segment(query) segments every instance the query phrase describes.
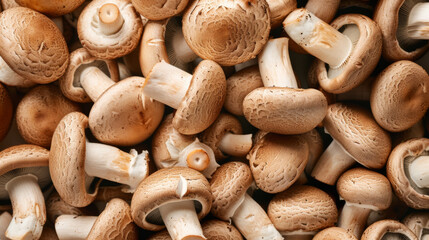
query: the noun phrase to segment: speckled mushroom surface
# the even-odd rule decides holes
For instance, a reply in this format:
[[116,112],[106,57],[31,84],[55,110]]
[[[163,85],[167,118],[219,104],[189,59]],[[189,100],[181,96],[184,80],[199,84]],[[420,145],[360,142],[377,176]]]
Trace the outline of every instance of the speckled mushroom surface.
[[69,55],[67,45],[65,40],[57,26],[49,19],[49,18],[31,9],[19,7],[4,10],[0,16],[0,30],[2,33],[0,36],[0,55],[13,70],[20,75],[34,82],[43,84],[55,81],[63,75],[69,63]]
[[419,240],[412,231],[403,224],[397,221],[391,220],[382,220],[377,222],[376,222],[369,226],[364,232],[362,236],[361,240],[372,240],[393,239]]
[[0,83],[0,117],[2,120],[0,123],[0,141],[5,137],[8,132],[12,120],[13,114],[13,109],[12,100],[6,88]]
[[224,66],[232,66],[246,61],[256,57],[261,50],[268,39],[270,28],[270,15],[268,5],[266,1],[247,0],[238,0],[234,1],[226,0],[195,0],[187,9],[183,17],[183,34],[188,44],[193,51],[203,59],[210,59]]
[[156,0],[132,0],[132,4],[141,15],[151,20],[162,20],[176,15],[182,12],[188,4],[188,0],[160,0],[162,1]]
[[344,229],[337,227],[330,227],[321,231],[314,236],[313,240],[358,240],[355,236],[348,232]]
[[30,0],[15,0],[17,4],[21,5],[19,6],[30,8],[37,11],[52,17],[64,15],[73,11],[81,5],[85,0],[58,0],[54,1],[46,0],[36,0],[38,1]]

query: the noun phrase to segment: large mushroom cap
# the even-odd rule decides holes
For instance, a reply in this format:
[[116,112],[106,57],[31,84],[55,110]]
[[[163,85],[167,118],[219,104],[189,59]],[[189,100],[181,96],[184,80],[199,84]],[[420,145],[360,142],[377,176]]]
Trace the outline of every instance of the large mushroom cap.
[[364,232],[360,240],[372,240],[393,239],[399,239],[418,240],[414,233],[403,224],[397,221],[391,220],[383,220],[376,222],[369,226]]
[[352,234],[346,231],[345,229],[337,227],[329,227],[331,228],[327,228],[321,231],[314,236],[313,240],[357,240],[357,238]]
[[160,0],[162,1],[156,0],[132,0],[132,3],[138,12],[143,16],[151,20],[162,20],[176,15],[182,12],[188,4],[188,0]]
[[30,0],[15,0],[20,6],[27,7],[52,17],[64,15],[73,11],[81,5],[85,0],[57,0],[53,1],[49,0],[36,0],[38,1]]
[[6,88],[0,83],[0,119],[2,119],[2,121],[0,121],[0,141],[5,137],[8,132],[13,115],[13,108],[12,101],[8,92]]
[[48,18],[42,14],[30,9],[22,7],[17,7],[3,11],[0,17],[0,28],[2,32],[0,36],[0,55],[13,70],[20,75],[34,82],[43,84],[55,81],[63,75],[69,63],[69,55],[66,41],[57,26]]
[[235,1],[225,0],[196,0],[188,8],[183,17],[183,31],[185,39],[192,50],[203,59],[209,59],[215,61],[224,66],[232,66],[246,61],[256,57],[262,49],[268,39],[270,28],[270,16],[267,1],[245,0],[239,0]]

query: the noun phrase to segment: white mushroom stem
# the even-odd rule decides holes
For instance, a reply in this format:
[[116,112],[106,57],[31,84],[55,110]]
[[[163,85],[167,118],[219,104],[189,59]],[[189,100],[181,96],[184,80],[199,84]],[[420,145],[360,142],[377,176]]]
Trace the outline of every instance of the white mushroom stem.
[[297,9],[288,15],[288,16],[283,23],[284,29],[291,38],[308,52],[324,62],[329,64],[331,68],[338,68],[347,60],[352,50],[352,42],[349,38],[318,18],[312,13],[305,9]]
[[205,240],[199,220],[195,210],[193,200],[186,200],[178,202],[168,203],[159,207],[160,214],[168,231],[170,235],[173,240]]
[[211,178],[211,176],[216,170],[220,166],[217,164],[213,150],[208,146],[206,144],[202,143],[196,138],[194,142],[190,144],[181,151],[178,156],[178,162],[177,166],[185,166],[196,170],[202,172],[207,178]]
[[8,64],[4,61],[2,57],[0,57],[0,83],[2,83],[9,86],[26,87],[30,87],[35,85],[37,84],[27,79],[22,77],[11,69]]
[[6,239],[5,234],[6,230],[12,219],[12,216],[7,212],[3,212],[0,216],[0,239]]
[[111,3],[105,3],[99,10],[100,28],[101,32],[105,34],[106,35],[111,35],[117,33],[121,28],[124,22],[124,20],[119,9],[115,4]]
[[171,42],[172,40],[172,46],[176,55],[176,58],[183,62],[189,63],[195,60],[198,56],[192,50],[187,43],[184,37],[180,27],[179,26],[180,30],[174,31],[175,34],[172,37]]
[[289,56],[288,45],[289,38],[278,38],[276,39],[270,39],[265,46],[262,52],[258,55],[260,73],[263,81],[264,87],[281,87],[298,88],[298,84],[294,74]]
[[60,215],[56,220],[55,224],[55,228],[57,235],[60,240],[85,240],[89,234],[97,218],[98,217],[92,216],[88,216],[66,215]]
[[371,209],[371,206],[357,206],[353,204],[350,204],[346,202],[339,217],[337,226],[346,230],[355,236],[356,236],[359,240],[365,228],[367,220],[371,211],[376,209]]
[[412,180],[419,188],[429,188],[429,156],[420,156],[415,159],[409,164],[409,173]]
[[192,75],[172,65],[165,62],[166,61],[161,61],[155,65],[150,73],[147,77],[143,91],[144,94],[149,97],[164,104],[176,109],[178,108],[183,98],[184,98],[189,87],[192,79]]
[[38,178],[30,173],[26,175],[18,176],[9,181],[4,188],[8,191],[13,210],[13,217],[8,227],[5,236],[11,239],[39,239],[42,233],[44,225],[46,221],[46,211],[44,197],[38,183]]
[[124,152],[117,148],[106,144],[94,143],[86,142],[86,148],[85,171],[87,175],[96,177],[127,185],[127,189],[123,189],[133,193],[139,184],[148,174],[148,152],[144,151],[139,155],[136,150],[132,149],[129,153]]
[[110,87],[116,83],[112,80],[101,70],[97,67],[91,66],[87,67],[81,72],[80,77],[80,82],[82,86],[87,94],[91,99],[94,103],[98,99],[101,94]]
[[429,40],[429,18],[428,14],[429,10],[429,5],[428,1],[423,3],[417,3],[412,9],[409,14],[408,21],[407,32],[409,37],[415,39]]
[[277,240],[284,239],[274,226],[269,218],[266,213],[260,205],[247,194],[245,194],[244,199],[240,206],[237,209],[232,217],[234,224],[247,240],[255,240],[264,239]]
[[246,156],[249,151],[251,150],[253,142],[252,141],[252,134],[237,134],[229,133],[229,132],[225,134],[224,135],[220,141],[218,146],[220,150],[221,151],[227,155],[231,156],[235,156],[239,157]]

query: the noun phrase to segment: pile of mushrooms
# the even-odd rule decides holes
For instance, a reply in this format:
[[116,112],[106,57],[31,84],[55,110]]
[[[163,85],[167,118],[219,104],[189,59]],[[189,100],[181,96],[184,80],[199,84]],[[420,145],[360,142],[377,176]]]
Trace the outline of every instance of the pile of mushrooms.
[[70,239],[257,240],[305,239],[327,240],[387,240],[392,239],[429,240],[429,2],[425,0],[161,0],[0,0],[0,239]]

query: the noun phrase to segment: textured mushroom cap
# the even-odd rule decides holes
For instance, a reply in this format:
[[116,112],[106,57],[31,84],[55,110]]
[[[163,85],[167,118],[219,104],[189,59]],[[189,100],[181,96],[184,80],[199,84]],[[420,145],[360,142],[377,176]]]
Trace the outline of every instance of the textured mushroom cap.
[[316,234],[313,238],[313,240],[358,240],[354,235],[346,231],[345,229],[337,227],[331,227],[323,230]]
[[233,215],[235,211],[239,206],[238,203],[243,198],[253,181],[253,179],[250,168],[246,164],[239,162],[230,162],[222,165],[215,171],[210,182],[213,196],[213,204],[211,212],[214,216],[222,220],[228,221]]
[[80,48],[73,51],[70,55],[70,63],[65,73],[59,80],[61,90],[66,97],[73,101],[80,102],[90,102],[92,101],[86,93],[82,87],[80,81],[80,75],[83,69],[82,67],[86,65],[91,66],[98,66],[100,67],[105,66],[105,69],[99,68],[104,70],[105,74],[110,77],[111,80],[115,82],[119,81],[119,71],[117,63],[115,60],[102,60],[97,58],[93,56],[84,48]]
[[34,10],[50,16],[52,17],[64,15],[73,11],[81,5],[85,0],[58,0],[54,1],[50,0],[36,0],[38,1],[30,0],[15,0],[20,6],[30,8]]
[[82,207],[82,209],[72,206],[68,204],[63,200],[61,198],[58,193],[55,190],[54,192],[50,194],[46,201],[46,211],[48,219],[53,223],[55,223],[56,219],[61,215],[78,215],[76,216],[87,215],[86,212]]
[[146,79],[139,77],[130,77],[122,80],[109,88],[101,95],[91,109],[89,116],[89,126],[94,136],[101,142],[113,145],[128,146],[137,144],[149,138],[158,126],[162,119],[164,111],[164,105],[146,96],[141,92]]
[[378,125],[368,110],[355,105],[347,105],[339,103],[328,106],[328,112],[323,122],[325,129],[353,158],[365,167],[379,169],[384,166],[391,151],[391,143],[389,134]]
[[30,9],[22,7],[15,7],[2,12],[0,16],[0,27],[2,34],[0,34],[0,55],[11,68],[21,76],[34,82],[43,84],[55,81],[63,75],[69,63],[69,55],[66,41],[57,26],[47,17],[42,14]]
[[318,81],[321,87],[328,92],[337,94],[349,91],[366,80],[375,68],[381,56],[382,40],[381,31],[375,22],[371,19],[363,15],[357,14],[346,14],[340,16],[330,24],[336,29],[339,29],[346,25],[356,25],[359,29],[359,39],[351,52],[349,57],[345,63],[343,63],[341,74],[331,79],[328,76],[328,72],[324,62],[320,60],[316,60],[309,71],[309,79],[314,82]]
[[259,71],[258,65],[250,67],[240,70],[227,79],[227,85],[226,96],[224,106],[226,110],[235,115],[243,116],[243,100],[249,93],[255,89],[263,86],[262,78]]
[[300,136],[288,136],[269,133],[257,141],[252,149],[247,156],[251,170],[257,186],[262,190],[269,193],[277,193],[285,190],[291,186],[299,177],[303,172],[307,163],[309,154],[309,147],[306,140]]
[[226,89],[226,82],[225,75],[221,67],[215,62],[208,60],[203,60],[197,67],[194,72],[189,88],[184,98],[177,109],[173,119],[173,125],[176,130],[183,134],[190,135],[200,133],[206,129],[215,121],[219,114],[225,101]]
[[99,216],[96,220],[87,238],[85,238],[89,240],[96,239],[102,239],[111,240],[116,239],[120,240],[124,239],[131,240],[138,239],[138,231],[136,226],[133,222],[131,214],[131,209],[127,202],[121,199],[115,198],[108,202],[105,209]]
[[94,193],[88,193],[86,189],[86,176],[84,164],[86,147],[85,130],[88,126],[88,119],[84,114],[77,112],[73,112],[64,117],[57,126],[53,136],[52,141],[49,159],[49,169],[54,186],[58,193],[65,202],[76,207],[83,207],[89,205],[96,197],[98,188],[98,184],[96,184]]
[[419,189],[409,177],[408,165],[417,157],[422,155],[425,156],[429,155],[429,139],[425,138],[418,138],[409,140],[400,144],[393,149],[389,157],[386,167],[387,176],[391,183],[396,195],[409,206],[416,209],[429,209],[429,195],[425,189]]
[[0,83],[0,119],[2,119],[0,122],[0,142],[7,134],[12,120],[13,114],[13,108],[12,101],[8,92],[6,88]]
[[301,135],[302,138],[304,138],[308,145],[309,150],[309,154],[308,161],[305,168],[306,173],[311,174],[312,169],[323,152],[324,151],[323,140],[321,136],[317,130],[315,129]]
[[[138,226],[147,230],[158,231],[164,228],[162,220],[156,218],[159,207],[165,204],[180,201],[194,200],[196,207],[198,218],[201,219],[209,213],[212,205],[212,196],[209,182],[207,180],[200,172],[186,167],[174,167],[159,170],[143,180],[135,192],[132,199],[131,204],[132,215],[135,222]],[[179,183],[181,181],[181,177],[186,180],[187,190],[183,196],[176,191]]]
[[18,105],[16,112],[16,118],[17,126],[21,136],[23,137],[26,142],[44,147],[50,147],[52,136],[58,123],[59,123],[64,116],[71,112],[80,111],[80,106],[63,96],[59,88],[53,85],[41,85],[33,89],[24,96]]
[[338,212],[334,201],[327,193],[315,187],[302,185],[298,185],[292,187],[289,189],[274,196],[274,197],[270,202],[268,208],[267,213],[277,230],[281,232],[292,232],[296,231],[303,232],[314,232],[334,225],[338,217]]
[[378,124],[385,129],[392,132],[399,132],[407,129],[422,119],[429,107],[429,74],[419,65],[410,61],[399,61],[392,64],[383,71],[377,78],[373,84],[370,103],[373,115]]
[[246,61],[256,57],[268,40],[270,29],[270,16],[267,1],[245,0],[237,0],[233,1],[227,0],[196,0],[188,8],[183,17],[183,32],[185,39],[192,50],[203,59],[210,59],[224,66],[232,66]]
[[265,0],[268,4],[270,12],[270,20],[271,28],[273,29],[279,27],[288,14],[297,8],[297,1],[295,0]]
[[424,233],[428,230],[425,229],[429,229],[429,211],[423,211],[417,212],[419,211],[414,211],[405,217],[402,221],[402,223],[406,226],[416,235],[418,239],[422,239],[422,236],[428,233]]
[[143,16],[151,20],[162,20],[176,15],[182,12],[188,4],[188,0],[160,0],[162,1],[156,0],[132,0],[132,3],[137,11]]
[[383,175],[379,173],[362,168],[354,168],[344,173],[337,181],[337,192],[348,204],[362,205],[362,207],[369,208],[373,210],[384,210],[390,206],[392,199],[392,192],[389,180]]
[[299,134],[307,132],[315,128],[322,121],[326,114],[327,110],[327,101],[325,96],[320,91],[313,89],[295,89],[274,87],[268,88],[258,88],[249,93],[245,98],[243,102],[243,111],[246,118],[252,125],[263,131],[271,132],[281,134]]
[[[400,222],[392,220],[382,220],[374,223],[367,228],[363,233],[361,240],[372,240],[391,239],[387,237],[390,235],[392,239],[401,239],[414,240],[418,240],[418,239],[413,232]],[[396,238],[391,235],[397,235]]]
[[[137,13],[129,0],[94,0],[87,5],[79,16],[77,29],[79,38],[83,47],[87,49],[93,56],[103,59],[114,59],[126,55],[136,48],[139,42],[142,32],[143,26],[141,18]],[[98,13],[100,8],[108,2],[117,6],[123,18],[123,24],[119,31],[111,35],[104,35],[100,29]]]

